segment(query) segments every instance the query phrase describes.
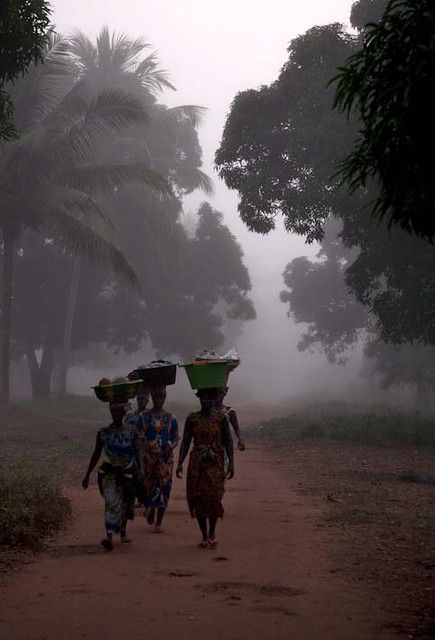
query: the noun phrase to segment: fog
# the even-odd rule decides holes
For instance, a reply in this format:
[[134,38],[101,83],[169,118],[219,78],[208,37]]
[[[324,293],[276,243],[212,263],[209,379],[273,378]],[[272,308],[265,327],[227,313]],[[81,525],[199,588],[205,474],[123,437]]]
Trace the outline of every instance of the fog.
[[[224,213],[225,221],[242,246],[253,285],[252,297],[256,305],[257,319],[244,325],[243,333],[236,345],[243,360],[243,366],[234,377],[234,387],[244,395],[253,393],[257,398],[293,395],[317,389],[338,391],[347,387],[350,379],[358,379],[358,365],[332,368],[323,357],[298,352],[296,345],[303,326],[296,325],[286,316],[286,309],[278,297],[283,285],[281,274],[287,262],[299,255],[313,255],[317,248],[305,245],[303,239],[286,233],[281,227],[266,237],[247,231],[237,214],[237,194],[229,191],[215,173],[213,161],[230,104],[238,91],[273,82],[286,58],[286,49],[289,41],[312,26],[338,21],[346,24],[352,2],[348,0],[309,0],[305,2],[276,0],[266,3],[255,0],[223,1],[215,3],[198,0],[151,0],[146,2],[129,0],[55,0],[53,4],[54,22],[59,32],[67,34],[78,28],[93,38],[105,24],[111,29],[142,37],[157,51],[163,67],[169,71],[177,92],[166,91],[165,99],[166,104],[197,104],[207,107],[208,111],[200,132],[205,171],[214,179],[215,195],[210,201],[216,209]],[[83,392],[96,376],[96,372],[70,371],[70,383],[73,390]],[[185,212],[191,211],[204,199],[204,194],[197,192],[185,199]],[[145,354],[119,360],[120,369],[144,358]]]

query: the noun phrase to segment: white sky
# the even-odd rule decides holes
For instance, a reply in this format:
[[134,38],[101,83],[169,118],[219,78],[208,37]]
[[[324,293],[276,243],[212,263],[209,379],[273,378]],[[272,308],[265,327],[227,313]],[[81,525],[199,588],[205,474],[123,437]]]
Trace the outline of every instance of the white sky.
[[[254,285],[252,295],[257,305],[258,319],[246,327],[244,336],[237,345],[247,366],[237,375],[248,378],[258,393],[263,377],[274,380],[277,394],[302,391],[310,381],[322,385],[326,375],[330,382],[331,367],[307,354],[297,353],[296,345],[302,326],[295,326],[286,316],[286,307],[277,299],[282,286],[281,275],[287,262],[296,256],[314,252],[312,248],[307,248],[302,239],[279,230],[266,237],[248,232],[237,216],[237,193],[229,192],[213,172],[213,159],[232,100],[238,91],[267,84],[274,80],[287,57],[286,49],[290,40],[315,25],[348,21],[352,0],[166,0],[52,0],[54,19],[58,32],[67,33],[78,28],[92,37],[106,24],[111,30],[124,32],[132,36],[141,36],[157,50],[163,67],[169,70],[178,92],[164,95],[167,104],[198,104],[208,108],[208,114],[199,134],[204,154],[204,168],[215,180],[216,194],[210,201],[215,208],[223,212],[227,223],[242,245]],[[201,193],[188,198],[186,209],[193,208],[205,198]],[[276,360],[284,360],[285,364],[275,376]]]

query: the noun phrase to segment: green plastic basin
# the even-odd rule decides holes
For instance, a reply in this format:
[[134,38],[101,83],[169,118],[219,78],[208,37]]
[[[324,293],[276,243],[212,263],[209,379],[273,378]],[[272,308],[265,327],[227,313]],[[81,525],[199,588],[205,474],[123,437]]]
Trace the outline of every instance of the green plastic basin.
[[185,369],[192,389],[217,388],[221,388],[227,386],[229,371],[227,362],[212,362],[214,363],[196,364],[192,364],[182,365]]

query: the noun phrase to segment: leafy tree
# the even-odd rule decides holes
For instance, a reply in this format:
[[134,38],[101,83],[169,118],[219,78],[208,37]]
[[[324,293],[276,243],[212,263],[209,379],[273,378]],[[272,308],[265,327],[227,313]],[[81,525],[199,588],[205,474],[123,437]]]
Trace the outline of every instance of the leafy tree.
[[360,30],[357,37],[347,32],[343,25],[337,23],[313,28],[291,41],[288,50],[289,56],[276,81],[257,90],[249,90],[239,93],[234,100],[226,122],[220,146],[216,154],[216,164],[220,175],[230,189],[236,189],[240,195],[239,214],[249,229],[265,234],[275,227],[277,215],[283,215],[286,230],[305,236],[308,242],[322,239],[324,223],[331,213],[340,217],[350,209],[359,208],[367,202],[367,193],[356,192],[351,197],[340,188],[338,180],[332,178],[338,169],[340,160],[352,150],[353,139],[357,135],[358,123],[354,116],[346,120],[341,113],[333,109],[335,94],[330,82],[349,57],[358,50],[366,25],[366,20],[377,19],[386,6],[386,0],[361,0],[353,5],[351,18],[354,26]]
[[[393,313],[390,320],[390,334],[385,342],[385,324],[376,321],[367,310],[367,306],[358,302],[346,282],[349,265],[355,265],[359,259],[346,248],[338,236],[341,227],[334,221],[329,221],[325,228],[325,236],[316,260],[312,261],[305,257],[297,258],[287,265],[284,275],[286,289],[281,294],[281,300],[289,305],[289,314],[297,322],[308,324],[307,329],[297,347],[302,351],[306,350],[322,352],[331,363],[345,364],[350,351],[357,346],[364,346],[363,375],[372,382],[376,380],[383,389],[399,385],[412,386],[416,389],[416,404],[419,408],[428,407],[435,382],[435,348],[420,341],[416,344],[394,344],[391,335],[403,330],[401,324],[413,321],[405,316],[408,305],[404,305],[405,313],[403,318]],[[368,271],[361,270],[361,283],[371,294],[377,287],[367,283],[377,282],[374,260]],[[424,280],[421,289],[415,286],[416,274],[412,272],[408,279],[413,286],[417,309],[423,292],[424,299]],[[380,287],[378,304],[384,304],[383,293],[389,297],[394,289],[390,283],[389,287]],[[392,270],[389,277],[407,280],[407,275],[400,272],[403,266],[399,260],[399,274]],[[424,333],[424,328],[420,327],[418,312],[415,317],[416,334]],[[413,240],[406,234],[401,234],[404,240]],[[420,241],[423,249],[428,244]],[[427,277],[427,270],[422,276]]]
[[435,142],[435,126],[434,122],[435,98],[432,89],[432,82],[435,72],[435,4],[430,0],[392,0],[379,23],[370,26],[364,34],[362,44],[341,69],[337,77],[336,106],[347,114],[355,113],[360,123],[359,134],[353,149],[342,164],[341,175],[344,183],[353,191],[375,181],[378,190],[373,209],[375,216],[388,219],[390,225],[395,224],[410,232],[433,241],[435,234],[435,186],[431,164],[427,158]]
[[396,344],[405,343],[420,343],[429,345],[435,343],[433,308],[434,298],[435,264],[432,245],[397,228],[387,232],[385,225],[378,227],[372,224],[369,207],[345,220],[341,237],[346,246],[352,246],[358,249],[358,254],[346,271],[346,282],[358,301],[371,312],[380,340]]
[[[386,222],[373,225],[369,204],[376,195],[375,187],[360,188],[350,195],[335,177],[341,159],[351,152],[359,124],[355,116],[348,119],[333,107],[334,94],[330,82],[336,71],[361,44],[364,31],[356,37],[346,32],[340,24],[314,28],[291,42],[289,49],[289,57],[276,82],[257,91],[246,91],[236,97],[227,120],[221,145],[215,157],[219,171],[228,186],[238,190],[241,198],[239,210],[242,218],[251,229],[265,233],[274,227],[276,216],[282,213],[287,230],[304,235],[308,241],[323,239],[325,220],[333,216],[339,220],[342,226],[340,237],[353,256],[345,265],[331,262],[324,269],[346,270],[346,285],[371,314],[383,339],[399,343],[421,340],[430,345],[435,338],[431,321],[434,273],[433,252],[429,244],[398,229],[388,233]],[[287,269],[286,278],[291,280],[295,273],[308,279],[322,277],[318,270],[312,275],[309,264],[301,260]],[[358,18],[357,10],[381,8],[382,3],[361,2],[354,7],[354,20]],[[365,21],[360,12],[358,25],[361,29]],[[319,298],[319,314],[326,303]]]
[[347,353],[361,338],[367,326],[369,318],[366,308],[352,296],[346,283],[346,271],[355,258],[355,252],[345,248],[338,236],[341,225],[334,219],[326,224],[324,237],[315,261],[311,261],[305,256],[296,258],[286,266],[283,276],[286,289],[281,292],[280,297],[282,302],[289,305],[288,315],[294,319],[296,323],[305,323],[309,326],[298,344],[298,350],[321,351],[331,363],[345,364],[347,357]]
[[212,209],[209,204],[203,202],[198,211],[198,224],[194,238],[189,240],[183,229],[184,240],[172,265],[170,259],[167,265],[171,267],[163,281],[155,280],[156,287],[149,289],[150,297],[146,299],[151,341],[160,353],[167,354],[175,353],[187,357],[208,345],[219,347],[224,344],[225,336],[223,329],[226,318],[247,321],[255,319],[255,311],[252,302],[246,294],[252,288],[248,272],[243,263],[243,253],[235,238],[224,224],[222,214]]
[[71,251],[83,253],[93,258],[109,262],[130,282],[137,283],[136,274],[106,231],[112,223],[103,199],[128,180],[143,181],[157,189],[168,192],[168,185],[162,177],[144,164],[123,159],[119,162],[103,163],[100,152],[101,145],[119,134],[126,126],[147,119],[143,106],[126,92],[106,89],[91,99],[85,99],[77,89],[79,81],[63,40],[57,37],[50,41],[43,66],[34,68],[11,88],[16,108],[16,124],[21,133],[19,139],[2,144],[0,151],[0,226],[3,237],[3,293],[1,303],[1,394],[7,400],[9,396],[10,331],[12,299],[13,265],[21,233],[26,228],[43,229],[47,237],[69,247]]
[[49,22],[50,9],[47,0],[2,0],[0,7],[0,140],[14,137],[16,133],[12,120],[13,106],[9,94],[4,88],[5,83],[13,81],[25,73],[29,66],[33,63],[41,62],[45,51]]
[[[218,347],[223,345],[227,334],[226,323],[236,319],[241,322],[254,319],[255,313],[251,300],[246,295],[251,285],[240,247],[222,221],[222,216],[204,203],[198,213],[198,222],[195,237],[189,238],[178,220],[159,238],[159,225],[152,227],[152,216],[138,218],[145,232],[139,234],[137,225],[126,225],[135,228],[136,234],[129,232],[132,239],[139,237],[143,259],[134,263],[143,287],[144,297],[119,282],[111,269],[96,266],[83,260],[72,333],[72,361],[87,365],[91,354],[95,358],[95,345],[100,345],[102,355],[138,352],[149,339],[159,355],[187,357],[199,349],[211,344]],[[14,356],[25,355],[29,366],[34,397],[48,396],[54,373],[58,373],[57,353],[62,342],[64,316],[68,293],[65,283],[70,281],[75,259],[71,253],[48,241],[41,243],[40,237],[28,232],[25,236],[17,259],[13,330]],[[42,359],[35,358],[38,351],[42,353]]]
[[[79,260],[59,243],[56,235],[43,234],[36,238],[39,248],[20,245],[17,269],[33,276],[20,278],[16,299],[16,354],[22,353],[24,343],[34,353],[42,349],[50,365],[39,372],[35,369],[37,381],[42,377],[44,381],[32,386],[36,394],[41,384],[46,394],[55,368],[62,380],[62,351],[67,345],[68,357],[86,364],[88,351],[98,345],[113,353],[121,350],[132,353],[149,340],[160,355],[190,355],[197,349],[210,344],[218,346],[224,342],[228,322],[249,320],[256,315],[252,303],[246,295],[251,286],[240,248],[222,221],[222,215],[205,205],[200,209],[195,237],[189,236],[181,222],[182,196],[196,188],[211,192],[211,183],[201,169],[201,153],[197,132],[202,109],[191,106],[169,108],[158,102],[159,92],[169,84],[166,73],[160,70],[154,55],[143,57],[148,45],[103,30],[95,45],[79,33],[65,47],[73,58],[79,84],[72,92],[77,98],[86,102],[94,100],[94,92],[121,91],[135,99],[146,110],[147,120],[123,126],[122,136],[112,137],[98,146],[99,160],[107,168],[120,161],[146,163],[165,178],[172,190],[163,192],[141,183],[115,183],[104,194],[110,205],[118,245],[133,267],[141,287],[142,296],[117,281],[113,269],[99,268],[84,259]],[[56,299],[41,306],[32,325],[26,324],[20,329],[19,315],[25,318],[30,302],[39,286],[54,290]],[[45,255],[51,251],[63,266],[51,274],[45,267]],[[65,314],[72,322],[65,323]]]
[[[15,260],[14,293],[12,316],[12,354],[15,359],[25,356],[29,371],[33,396],[37,398],[48,396],[55,362],[56,350],[60,344],[62,323],[65,311],[67,290],[65,285],[72,271],[72,256],[51,240],[45,239],[41,241],[41,236],[33,231],[26,231],[22,236]],[[39,351],[41,355],[39,359],[37,355]]]
[[289,60],[283,67],[277,80],[269,86],[243,92],[236,96],[226,123],[220,147],[215,156],[220,175],[230,189],[237,189],[240,197],[239,214],[249,229],[265,234],[275,227],[277,215],[282,214],[287,231],[305,235],[308,241],[322,239],[325,219],[342,204],[336,186],[329,181],[337,166],[338,153],[350,149],[354,127],[353,123],[346,124],[342,115],[332,110],[333,89],[327,85],[336,70],[355,49],[355,40],[340,24],[315,27],[291,42],[289,49]]
[[365,358],[363,364],[363,375],[370,379],[377,377],[380,381],[381,388],[386,389],[394,386],[415,387],[415,405],[417,409],[429,409],[434,407],[435,375],[435,348],[422,345],[396,345],[388,344],[375,338],[369,338],[365,348]]
[[366,29],[370,25],[379,22],[383,16],[388,0],[359,0],[353,3],[350,15],[350,24],[356,29],[361,32]]

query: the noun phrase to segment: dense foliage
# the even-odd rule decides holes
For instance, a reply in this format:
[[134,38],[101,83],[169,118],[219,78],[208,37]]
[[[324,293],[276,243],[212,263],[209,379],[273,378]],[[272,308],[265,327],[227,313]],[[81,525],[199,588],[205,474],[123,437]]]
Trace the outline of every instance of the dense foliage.
[[[374,180],[350,193],[341,183],[337,173],[343,159],[351,153],[361,124],[356,113],[345,114],[334,108],[335,88],[331,81],[352,55],[357,56],[373,28],[366,24],[382,18],[386,3],[380,0],[361,0],[352,7],[351,22],[358,31],[357,35],[348,32],[343,25],[334,24],[313,28],[289,43],[289,57],[276,81],[270,85],[238,94],[233,103],[216,156],[217,167],[227,186],[237,190],[240,196],[239,213],[249,228],[265,234],[275,227],[277,216],[283,216],[286,230],[305,236],[308,242],[322,241],[320,251],[315,262],[303,257],[293,259],[284,272],[285,291],[281,295],[281,300],[289,305],[289,316],[308,325],[299,345],[301,349],[319,349],[332,361],[345,361],[347,351],[369,334],[376,344],[387,344],[391,352],[407,348],[399,345],[423,345],[424,358],[433,359],[434,330],[433,313],[435,267],[432,245],[398,228],[388,229],[387,219],[375,224],[372,218],[372,204],[379,195]],[[430,171],[427,155],[420,149],[419,161]],[[382,352],[371,349],[371,354],[380,362]],[[385,106],[378,95],[377,106],[380,112]],[[402,158],[402,172],[407,170],[406,158]],[[420,108],[425,110],[424,97],[420,96]],[[418,189],[419,180],[415,179],[412,189]]]
[[[246,295],[251,285],[239,245],[224,224],[222,216],[205,203],[199,208],[195,233],[191,238],[182,224],[182,196],[198,188],[210,194],[212,190],[210,179],[201,171],[201,150],[197,132],[203,109],[190,105],[169,108],[158,100],[163,90],[173,87],[154,54],[148,55],[146,43],[103,30],[94,43],[78,32],[71,39],[54,38],[43,66],[34,69],[13,87],[21,138],[3,147],[3,197],[9,196],[0,216],[5,239],[12,232],[15,273],[10,342],[14,359],[26,359],[36,397],[49,395],[55,372],[59,391],[65,393],[69,363],[106,364],[111,353],[133,353],[150,342],[159,355],[189,355],[206,345],[223,346],[227,324],[255,318],[253,304]],[[27,162],[27,178],[23,181],[11,159]]]
[[47,0],[3,0],[0,4],[0,140],[13,137],[16,133],[12,122],[13,106],[9,93],[4,89],[4,84],[14,80],[25,73],[31,63],[41,62],[47,41],[47,32],[49,24],[50,9]]
[[435,73],[435,4],[430,0],[392,0],[378,23],[370,26],[365,33],[359,50],[351,56],[338,75],[336,105],[347,114],[355,113],[360,123],[358,137],[352,151],[342,165],[341,174],[343,181],[353,190],[367,186],[373,179],[379,189],[374,205],[375,215],[418,235],[432,240],[435,236],[435,187],[431,163],[428,159],[435,142],[435,125],[434,121],[435,99],[432,86]]

